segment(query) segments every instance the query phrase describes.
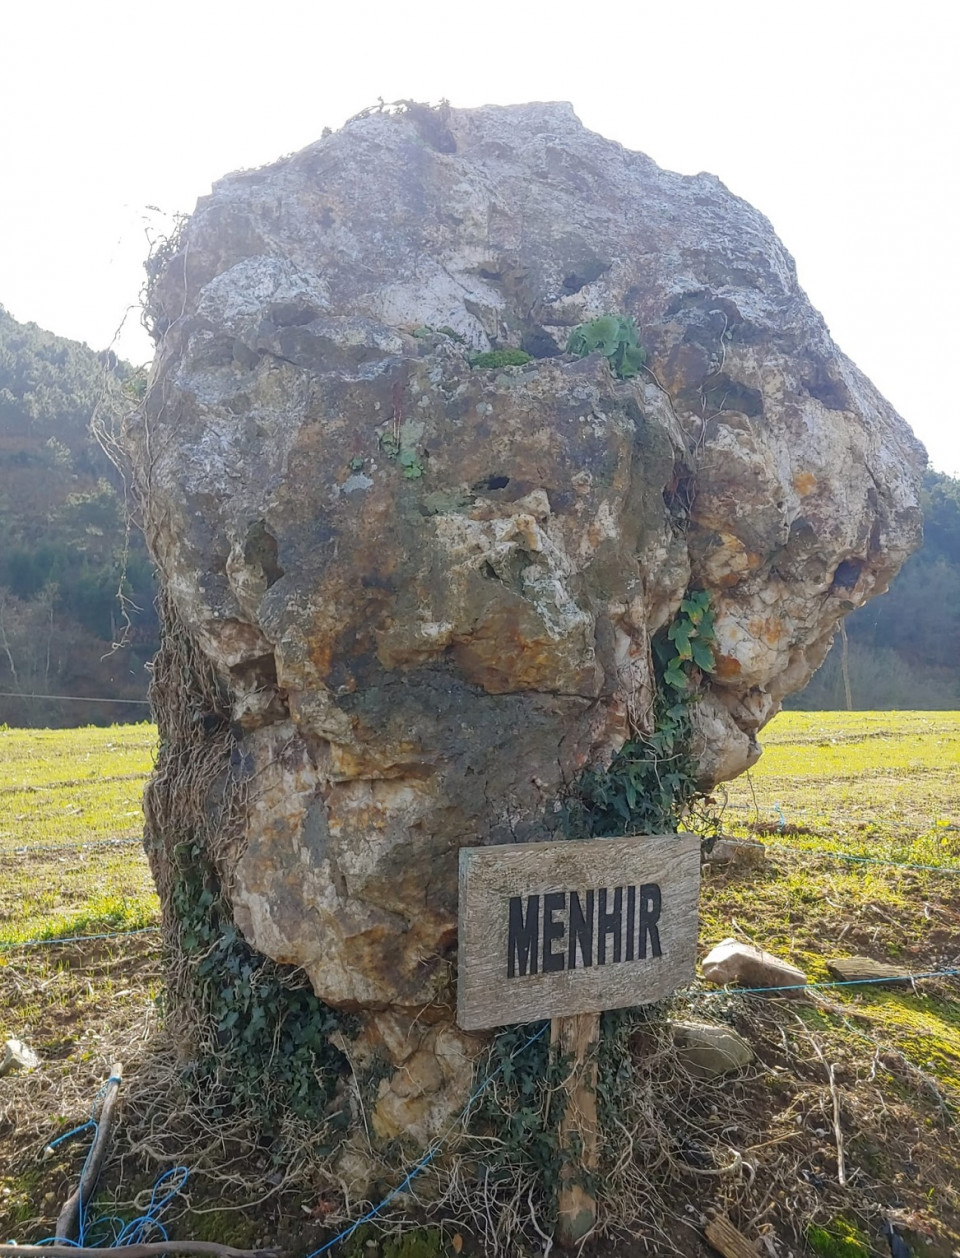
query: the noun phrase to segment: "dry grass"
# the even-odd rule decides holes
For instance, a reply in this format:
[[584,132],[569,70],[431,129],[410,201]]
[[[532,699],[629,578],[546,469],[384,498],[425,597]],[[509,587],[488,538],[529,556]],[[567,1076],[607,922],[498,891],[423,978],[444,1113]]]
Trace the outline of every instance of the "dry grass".
[[[624,1022],[606,1050],[619,1078],[619,1109],[605,1128],[599,1251],[631,1254],[705,1254],[701,1228],[709,1210],[723,1210],[771,1258],[801,1254],[808,1224],[852,1219],[880,1246],[880,1222],[889,1213],[936,1240],[922,1252],[938,1258],[960,1244],[960,1148],[954,1119],[960,1110],[960,983],[954,978],[892,988],[824,989],[802,999],[773,999],[693,988],[667,1006]],[[159,1174],[187,1158],[194,1174],[171,1217],[177,1234],[236,1241],[279,1240],[303,1254],[339,1219],[356,1218],[361,1205],[343,1200],[310,1131],[286,1133],[291,1156],[279,1165],[246,1135],[241,1116],[217,1115],[198,1097],[183,1111],[182,1053],[158,1031],[158,1003],[163,995],[159,938],[150,934],[89,944],[0,950],[0,1026],[38,1049],[43,1069],[0,1081],[0,1238],[46,1236],[83,1155],[82,1143],[68,1142],[47,1162],[37,1157],[49,1138],[84,1119],[113,1059],[127,1066],[121,1132],[103,1194],[109,1209],[127,1217]],[[701,951],[728,934],[752,939],[802,966],[812,979],[824,980],[829,956],[863,953],[923,972],[960,964],[960,875],[844,862],[829,852],[960,868],[960,717],[952,713],[790,714],[779,717],[765,735],[766,755],[749,777],[727,788],[726,829],[770,845],[765,861],[755,868],[707,870],[701,902]],[[468,1252],[543,1253],[550,1227],[533,1175],[495,1182],[474,1153],[459,1153],[448,1151],[403,1194],[381,1233],[356,1236],[342,1250],[353,1258],[395,1253],[386,1241],[424,1223],[442,1230],[441,1254],[460,1236]],[[127,906],[151,904],[143,858],[136,847],[18,855],[6,821],[0,843],[0,942],[51,926],[112,921],[100,896],[114,892]],[[667,1020],[678,1015],[727,1022],[751,1041],[755,1064],[734,1078],[708,1082],[690,1079],[677,1058]],[[3,770],[0,809],[8,786],[74,791],[85,730],[75,736],[72,763],[53,768],[34,745],[35,776]],[[122,731],[96,732],[101,757],[113,740],[120,769],[99,761],[98,782],[140,772],[124,756],[150,756],[152,731],[130,726],[130,748]],[[92,835],[114,834],[124,811],[136,811],[139,779],[114,782],[128,793],[92,811],[109,818]],[[401,1148],[388,1151],[384,1190],[398,1182],[412,1158]],[[845,1184],[839,1184],[834,1104],[844,1140]],[[516,1098],[499,1080],[490,1092],[508,1110]],[[545,1083],[535,1100],[550,1117],[551,1086]],[[67,832],[74,843],[86,834],[79,822]]]

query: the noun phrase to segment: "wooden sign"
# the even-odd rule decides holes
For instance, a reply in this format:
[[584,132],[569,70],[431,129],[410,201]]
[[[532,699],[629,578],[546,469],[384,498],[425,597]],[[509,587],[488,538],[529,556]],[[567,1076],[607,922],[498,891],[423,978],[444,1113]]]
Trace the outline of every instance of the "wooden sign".
[[460,849],[458,1005],[457,1020],[462,1029],[473,1030],[637,1005],[662,999],[695,975],[701,842],[696,835],[681,835],[566,841]]

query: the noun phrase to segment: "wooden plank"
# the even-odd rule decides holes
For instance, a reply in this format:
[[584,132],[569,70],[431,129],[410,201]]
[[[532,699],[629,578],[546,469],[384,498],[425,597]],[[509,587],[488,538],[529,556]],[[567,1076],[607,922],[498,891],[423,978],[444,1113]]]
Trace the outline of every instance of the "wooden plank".
[[707,1241],[726,1258],[758,1258],[758,1247],[749,1241],[735,1228],[725,1215],[718,1215],[709,1221],[705,1229]]
[[860,956],[830,959],[825,963],[831,974],[843,981],[881,981],[895,979],[906,979],[910,977],[910,970],[885,962],[878,962],[868,957]]
[[631,1006],[663,999],[695,974],[700,866],[700,839],[687,834],[543,843],[463,849],[460,854],[458,1024],[467,1031]]
[[565,1097],[564,1111],[559,1126],[559,1148],[576,1154],[564,1169],[558,1194],[557,1242],[566,1247],[578,1244],[592,1231],[596,1223],[597,1203],[583,1177],[596,1175],[599,1164],[599,1143],[597,1117],[597,1046],[599,1038],[599,1014],[587,1013],[552,1020],[551,1042],[559,1056],[570,1060],[570,1067],[562,1086]]

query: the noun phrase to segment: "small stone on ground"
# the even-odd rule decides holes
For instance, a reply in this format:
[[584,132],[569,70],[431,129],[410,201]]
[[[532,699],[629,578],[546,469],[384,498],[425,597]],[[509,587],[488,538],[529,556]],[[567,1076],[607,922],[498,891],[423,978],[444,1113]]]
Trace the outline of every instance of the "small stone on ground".
[[736,841],[727,839],[719,839],[705,855],[704,859],[708,864],[742,869],[759,868],[766,862],[766,851],[762,844]]
[[753,1059],[753,1050],[747,1041],[737,1032],[729,1027],[691,1021],[673,1023],[673,1034],[680,1061],[692,1076],[702,1079],[711,1078],[746,1067]]
[[866,956],[853,956],[829,960],[825,963],[831,974],[841,981],[867,981],[902,980],[910,977],[910,970],[887,962],[878,962]]
[[806,975],[800,969],[754,945],[729,938],[716,945],[704,959],[701,967],[704,978],[719,984],[736,983],[749,987],[766,988],[787,988],[805,985],[808,981]]
[[41,1063],[40,1059],[34,1051],[22,1041],[15,1039],[8,1039],[4,1044],[4,1053],[3,1058],[0,1062],[0,1076],[19,1070],[26,1070],[38,1068]]

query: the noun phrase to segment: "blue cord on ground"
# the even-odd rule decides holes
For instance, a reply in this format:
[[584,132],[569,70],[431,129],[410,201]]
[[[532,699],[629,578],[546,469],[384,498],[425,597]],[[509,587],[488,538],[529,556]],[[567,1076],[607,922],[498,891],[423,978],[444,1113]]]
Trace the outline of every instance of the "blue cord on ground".
[[[91,1221],[88,1216],[88,1204],[81,1199],[78,1212],[77,1239],[55,1236],[46,1238],[37,1244],[64,1245],[76,1248],[88,1246],[99,1248],[114,1248],[127,1245],[169,1240],[168,1233],[160,1220],[163,1210],[183,1189],[189,1176],[188,1167],[177,1166],[161,1175],[155,1182],[147,1208],[140,1216],[128,1222],[113,1216],[105,1216]],[[91,1143],[84,1160],[80,1178],[81,1185],[94,1150],[99,1127],[98,1112],[110,1083],[120,1083],[118,1076],[112,1074],[99,1089],[92,1105],[90,1119],[50,1141],[43,1153],[47,1157],[62,1143],[74,1136],[92,1129]]]
[[[483,1079],[470,1096],[464,1108],[444,1135],[439,1138],[420,1161],[415,1164],[400,1183],[378,1204],[320,1247],[309,1254],[306,1258],[318,1258],[340,1242],[347,1239],[361,1226],[375,1217],[409,1185],[411,1181],[435,1159],[440,1152],[447,1135],[466,1118],[473,1103],[504,1068],[502,1064]],[[782,991],[844,987],[947,977],[960,977],[960,968],[950,968],[938,971],[927,972],[890,979],[839,980],[795,985],[776,988],[729,988],[715,994],[740,995],[761,994],[773,996]],[[547,1022],[510,1057],[511,1061],[545,1033],[549,1026]]]
[[[110,1248],[148,1242],[153,1235],[164,1241],[170,1239],[160,1219],[161,1212],[183,1189],[189,1177],[188,1167],[178,1166],[162,1174],[155,1183],[146,1212],[129,1222],[108,1216],[89,1226],[85,1204],[80,1203],[78,1241],[56,1237],[47,1238],[38,1244],[64,1244],[80,1248],[95,1237],[97,1247]],[[502,1071],[506,1062],[501,1062],[499,1066],[484,1077],[473,1090],[460,1113],[426,1153],[379,1203],[306,1257],[317,1258],[355,1233],[357,1229],[377,1216],[438,1156],[452,1130],[466,1120],[473,1104]],[[756,995],[775,996],[778,992],[874,985],[960,976],[960,968],[951,968],[896,977],[828,981],[775,987],[733,988],[723,989],[723,994],[734,996]],[[96,1116],[98,1106],[107,1086],[117,1078],[112,1075],[97,1093],[89,1121],[64,1133],[49,1143],[45,1152],[50,1152],[67,1139],[93,1128],[94,1136],[84,1164],[84,1170],[93,1150],[98,1124]],[[512,1061],[546,1033],[550,1024],[546,1022],[507,1059]],[[105,1228],[110,1239],[97,1237],[97,1228]],[[169,1183],[162,1197],[160,1190]]]
[[96,940],[113,939],[148,933],[154,933],[160,930],[159,926],[149,926],[123,931],[77,936],[68,936],[45,939],[35,939],[18,941],[0,942],[0,951],[13,950],[47,945],[72,944]]
[[725,994],[733,995],[762,994],[768,996],[774,996],[783,991],[790,991],[872,985],[883,985],[900,982],[912,982],[925,979],[960,977],[960,968],[946,968],[942,970],[879,978],[874,978],[847,980],[831,980],[818,982],[788,985],[748,988],[734,987],[722,989]]
[[[463,1108],[444,1133],[436,1139],[432,1147],[411,1169],[400,1183],[378,1204],[323,1245],[309,1254],[306,1258],[318,1258],[340,1242],[347,1239],[361,1226],[375,1217],[409,1185],[413,1179],[437,1157],[451,1131],[465,1121],[474,1102],[496,1078],[504,1068],[505,1062],[501,1062],[497,1068],[484,1077],[472,1092]],[[512,1061],[546,1033],[550,1024],[546,1022],[506,1060]]]

